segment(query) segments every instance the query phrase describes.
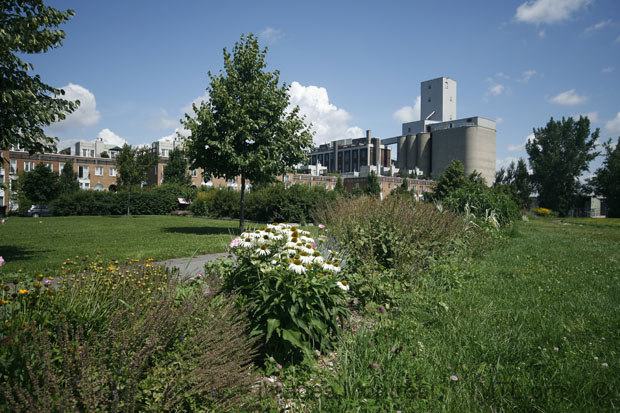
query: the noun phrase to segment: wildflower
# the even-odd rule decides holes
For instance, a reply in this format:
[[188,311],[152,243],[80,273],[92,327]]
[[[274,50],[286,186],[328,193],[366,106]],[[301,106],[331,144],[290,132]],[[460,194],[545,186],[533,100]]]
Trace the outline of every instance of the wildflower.
[[239,244],[239,246],[243,248],[251,248],[253,245],[252,239],[249,237],[245,237]]
[[303,274],[306,270],[300,259],[294,259],[291,263],[288,268],[288,270],[292,271],[298,274]]
[[559,348],[558,347],[555,347],[553,348],[554,352],[557,352],[555,353],[559,352]]
[[324,229],[325,227],[325,225],[321,224],[320,224],[317,226],[321,229]]
[[603,368],[608,368],[608,363],[602,363],[601,366]]
[[21,294],[27,294],[28,292],[28,290],[26,289],[20,289],[19,292]]
[[204,295],[208,295],[212,292],[211,291],[207,289],[207,290],[204,291]]
[[1,255],[0,257],[0,266],[3,266],[5,263],[5,261]]
[[257,254],[263,256],[268,255],[271,253],[269,249],[268,250],[266,244],[262,244],[255,252]]
[[281,364],[278,363],[276,366],[276,367],[278,370],[282,370],[282,368],[283,368]]
[[347,281],[343,280],[344,281],[338,282],[336,283],[339,288],[344,291],[349,291],[349,287]]
[[202,278],[203,276],[203,274],[201,273],[197,273],[199,274],[196,274],[195,278],[198,279]]
[[452,381],[456,381],[454,382],[458,381],[458,377],[456,375],[452,375],[451,377],[450,375],[450,380]]
[[116,267],[112,265],[111,264],[108,268],[108,270],[113,271],[117,268]]
[[380,366],[377,363],[373,363],[368,366],[371,368],[373,368],[380,372],[381,370]]
[[302,263],[306,264],[310,264],[314,261],[314,257],[309,255],[306,251],[301,251],[299,254],[299,258]]
[[381,313],[385,313],[386,312],[386,308],[382,306],[380,308]]
[[241,242],[241,238],[234,238],[229,245],[230,248],[238,247]]
[[151,267],[153,266],[149,263],[148,263],[144,266],[147,268]]
[[263,382],[268,383],[274,383],[276,380],[274,378],[268,377],[264,377],[262,380]]

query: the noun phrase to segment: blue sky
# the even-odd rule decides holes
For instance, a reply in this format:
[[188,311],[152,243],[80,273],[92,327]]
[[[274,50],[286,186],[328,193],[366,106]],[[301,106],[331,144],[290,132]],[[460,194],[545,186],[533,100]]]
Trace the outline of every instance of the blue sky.
[[218,73],[222,66],[222,48],[231,49],[242,33],[254,33],[267,49],[268,70],[280,70],[281,80],[291,85],[291,99],[316,127],[315,142],[361,135],[367,128],[382,139],[400,134],[401,123],[419,118],[416,106],[421,81],[443,76],[457,80],[457,117],[481,116],[497,120],[497,164],[525,155],[524,144],[533,127],[543,127],[550,118],[588,114],[594,127],[600,127],[602,140],[620,135],[620,5],[617,0],[414,1],[324,2],[107,1],[103,2],[56,0],[47,3],[62,10],[70,8],[77,14],[63,27],[67,36],[61,48],[27,58],[46,83],[66,89],[68,96],[82,100],[80,110],[47,132],[62,139],[61,145],[102,136],[107,142],[149,143],[172,135],[181,128],[179,121],[193,101],[204,99],[209,80],[206,72]]

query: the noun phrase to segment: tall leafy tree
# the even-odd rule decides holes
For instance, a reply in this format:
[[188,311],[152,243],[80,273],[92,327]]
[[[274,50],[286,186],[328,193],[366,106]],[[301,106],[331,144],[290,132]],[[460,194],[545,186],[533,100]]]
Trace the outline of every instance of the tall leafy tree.
[[64,91],[43,83],[38,75],[32,76],[28,73],[34,69],[33,65],[20,59],[22,55],[41,53],[60,46],[65,36],[64,31],[55,28],[64,23],[75,13],[71,10],[63,12],[47,6],[40,0],[1,0],[0,5],[0,150],[8,149],[13,146],[27,148],[30,153],[55,151],[56,138],[47,136],[42,129],[63,118],[78,107],[79,101],[70,101],[62,98]]
[[597,140],[600,132],[598,128],[591,134],[589,118],[580,116],[579,120],[575,121],[572,117],[556,122],[552,117],[545,127],[534,129],[534,138],[526,144],[526,150],[529,156],[529,163],[532,169],[531,181],[538,192],[540,205],[558,211],[561,215],[566,215],[581,191],[580,176],[588,170],[588,165],[600,153],[595,150]]
[[60,176],[58,180],[58,194],[73,193],[79,191],[78,174],[73,170],[73,161],[68,161],[63,167]]
[[43,163],[38,163],[32,172],[23,172],[23,178],[20,183],[19,190],[23,192],[23,195],[33,203],[36,204],[46,204],[53,200],[58,195],[57,186],[58,175],[53,172],[48,166]]
[[[450,163],[444,170],[437,180],[436,180],[431,198],[435,200],[440,200],[456,189],[466,186],[468,181],[465,175],[465,171],[463,163],[460,160],[454,159]],[[475,178],[475,175],[471,176]]]
[[210,84],[207,88],[209,99],[201,103],[200,107],[193,105],[195,117],[186,114],[182,124],[192,133],[187,139],[188,156],[193,167],[201,167],[206,174],[229,179],[241,178],[240,217],[240,232],[244,230],[244,210],[246,179],[254,183],[269,181],[275,176],[283,174],[287,168],[305,161],[312,142],[310,128],[299,114],[299,107],[289,108],[288,84],[279,85],[279,71],[267,72],[265,60],[267,49],[261,49],[256,38],[251,34],[246,37],[242,35],[231,53],[224,49],[224,70],[217,76],[209,72]]
[[126,143],[119,152],[115,159],[118,169],[117,182],[119,186],[128,190],[127,215],[130,215],[131,196],[132,188],[136,185],[140,185],[146,178],[147,173],[158,163],[158,155],[147,148],[133,148]]
[[188,162],[184,152],[181,148],[174,148],[169,155],[167,164],[164,168],[163,175],[164,183],[171,184],[185,185],[188,186],[191,184],[191,177],[188,172],[188,168],[189,162]]
[[521,209],[526,209],[529,205],[529,200],[532,190],[529,174],[525,161],[520,157],[517,163],[511,162],[508,168],[500,168],[500,170],[496,172],[494,187],[498,188],[501,191],[509,194]]
[[367,194],[375,196],[379,196],[381,192],[381,188],[377,178],[377,176],[374,171],[371,171],[369,175],[368,176],[367,187],[366,185],[365,191]]
[[597,169],[595,175],[591,180],[591,182],[597,194],[606,198],[608,207],[607,216],[620,218],[620,136],[615,146],[613,145],[611,139],[604,144],[605,154],[605,158],[603,162],[603,166]]

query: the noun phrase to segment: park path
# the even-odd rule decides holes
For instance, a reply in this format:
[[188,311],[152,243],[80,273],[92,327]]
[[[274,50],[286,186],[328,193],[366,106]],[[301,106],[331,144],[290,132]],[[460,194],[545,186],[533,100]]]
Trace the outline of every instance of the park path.
[[226,253],[213,253],[215,254],[198,255],[191,257],[175,258],[153,263],[155,265],[164,266],[171,270],[178,269],[181,279],[192,277],[199,273],[204,273],[204,267],[207,262],[221,258],[225,258],[230,254]]

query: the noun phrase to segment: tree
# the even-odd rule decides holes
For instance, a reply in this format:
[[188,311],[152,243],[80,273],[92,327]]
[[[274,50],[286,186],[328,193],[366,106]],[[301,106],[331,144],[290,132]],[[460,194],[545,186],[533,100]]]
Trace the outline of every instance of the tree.
[[611,139],[603,145],[606,153],[604,162],[602,167],[597,169],[595,175],[590,181],[593,186],[596,193],[606,198],[608,208],[607,217],[620,217],[620,136],[615,146],[613,145]]
[[279,85],[279,71],[269,72],[265,71],[266,48],[261,50],[257,39],[251,34],[246,37],[242,35],[231,53],[224,49],[224,69],[217,77],[209,72],[210,84],[207,89],[209,98],[198,107],[194,105],[195,118],[187,114],[182,122],[191,135],[187,138],[188,155],[193,167],[201,167],[206,174],[229,179],[241,178],[240,216],[240,232],[244,231],[244,210],[246,179],[250,180],[253,184],[268,181],[284,173],[286,169],[306,160],[312,141],[310,127],[304,124],[304,118],[299,116],[299,107],[289,108],[288,84]]
[[23,172],[23,179],[20,183],[19,189],[28,200],[35,204],[40,205],[48,204],[51,201],[58,195],[57,190],[57,183],[58,177],[45,163],[38,163],[32,172]]
[[531,181],[538,192],[540,205],[557,211],[562,215],[566,215],[581,191],[581,185],[579,181],[581,174],[588,171],[588,164],[600,153],[595,151],[596,142],[600,132],[598,128],[590,135],[590,122],[588,118],[580,116],[579,121],[575,121],[570,117],[556,122],[552,117],[544,128],[534,129],[534,138],[526,144],[526,150],[529,156],[529,163],[532,169]]
[[365,190],[366,193],[373,196],[379,196],[381,192],[381,188],[379,182],[378,184],[377,176],[374,171],[371,171],[369,175],[368,176],[368,181]]
[[58,182],[58,193],[61,194],[73,193],[79,191],[78,175],[73,169],[73,165],[72,161],[67,161],[63,167]]
[[41,53],[60,46],[65,36],[64,32],[55,28],[69,19],[75,13],[71,10],[63,12],[44,5],[43,0],[3,0],[0,5],[0,150],[5,150],[15,146],[25,148],[31,153],[55,151],[56,138],[46,136],[43,129],[55,122],[63,119],[78,107],[79,101],[72,102],[59,97],[64,94],[63,90],[57,89],[42,82],[39,75],[31,76],[27,73],[34,68],[32,64],[22,61],[16,54],[28,54]]
[[467,181],[465,174],[464,166],[461,161],[454,159],[450,163],[444,170],[435,183],[432,195],[432,199],[439,200],[443,198],[453,191],[466,185]]
[[340,176],[338,176],[337,179],[334,189],[335,192],[340,196],[345,196],[346,194],[346,190]]
[[164,183],[171,184],[175,184],[187,186],[191,185],[191,177],[187,170],[189,164],[182,149],[178,148],[174,148],[169,155],[167,164],[164,168],[163,175]]
[[512,161],[507,169],[502,167],[499,171],[496,172],[494,187],[510,195],[521,209],[526,209],[529,205],[529,200],[532,190],[529,173],[525,162],[521,157],[516,164]]
[[127,215],[130,215],[131,193],[133,186],[141,184],[146,179],[146,175],[158,162],[158,155],[147,148],[133,148],[126,143],[119,152],[116,158],[116,162],[118,169],[117,183],[121,187],[127,188],[128,192]]

